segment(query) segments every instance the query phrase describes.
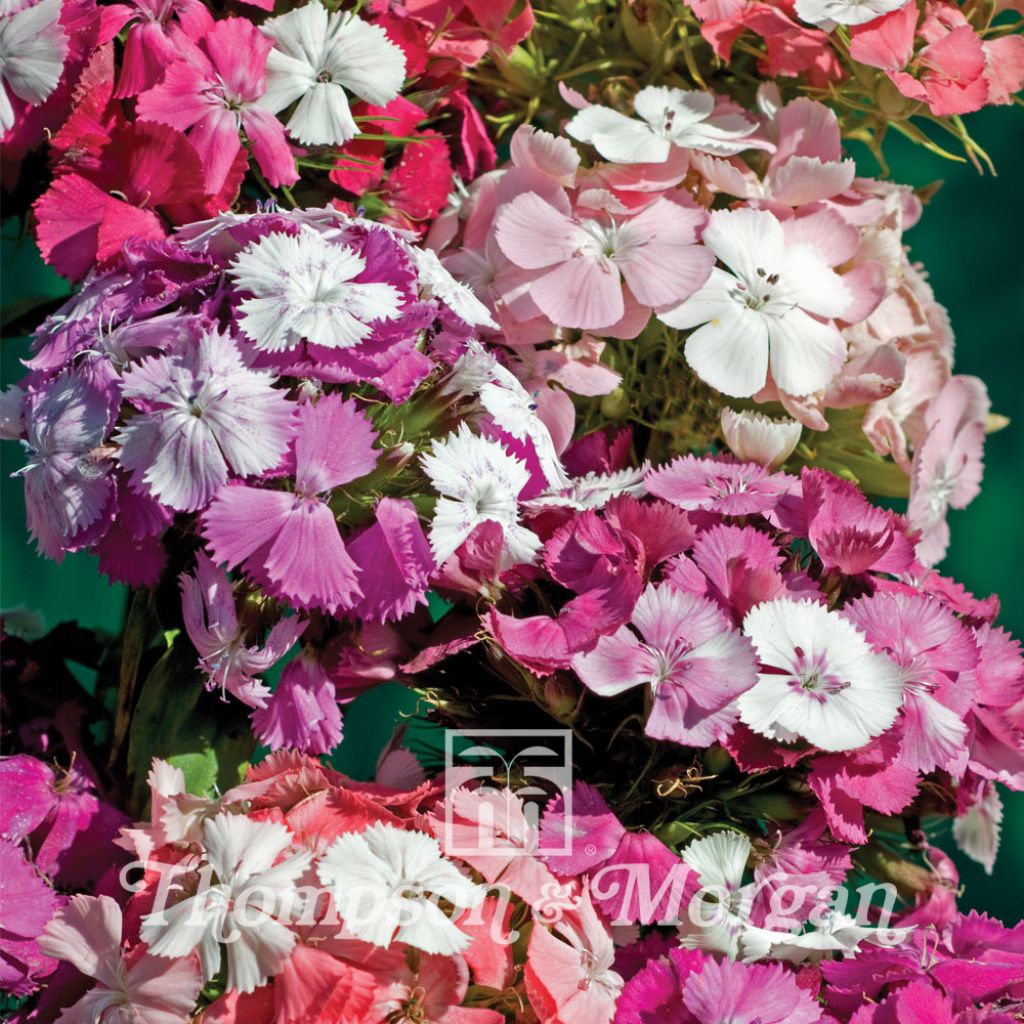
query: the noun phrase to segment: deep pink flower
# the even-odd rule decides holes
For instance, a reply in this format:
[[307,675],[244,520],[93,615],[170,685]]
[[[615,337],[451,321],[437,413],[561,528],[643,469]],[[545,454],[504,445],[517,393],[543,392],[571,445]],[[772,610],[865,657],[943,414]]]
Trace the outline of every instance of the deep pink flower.
[[773,508],[795,483],[794,478],[786,474],[770,472],[760,465],[739,463],[724,459],[686,455],[650,473],[645,482],[648,492],[688,511],[705,510],[733,516],[763,513]]
[[260,741],[274,751],[286,748],[294,748],[308,754],[329,754],[342,740],[342,719],[334,684],[321,666],[315,653],[307,651],[286,666],[279,684],[265,706],[256,710],[252,715],[253,728]]
[[[249,574],[300,608],[319,607],[331,612],[350,607],[363,595],[358,581],[359,569],[345,548],[327,498],[331,489],[368,474],[378,462],[373,445],[376,434],[355,403],[336,393],[300,407],[298,432],[295,442],[295,492],[232,485],[223,489],[204,515],[203,532],[216,559],[233,566],[242,563]],[[338,437],[346,438],[344,446],[337,443]]]
[[697,950],[669,949],[666,956],[652,959],[627,982],[617,1007],[615,1024],[649,1024],[656,1019],[659,1024],[692,1024],[693,1017],[680,999],[684,983],[692,974],[701,970],[706,956]]
[[213,22],[211,14],[201,0],[131,0],[134,16],[127,33],[121,71],[116,93],[118,97],[134,96],[159,82],[168,66],[180,56],[180,29],[187,37],[198,38]]
[[266,57],[274,43],[247,19],[231,17],[213,24],[195,43],[179,37],[175,50],[175,59],[167,68],[160,82],[137,98],[138,118],[161,122],[181,131],[186,131],[204,166],[208,192],[219,192],[241,149],[239,132],[243,130],[259,166],[271,186],[290,185],[299,178],[282,122],[258,102],[265,90]]
[[934,598],[882,593],[859,600],[844,608],[844,614],[863,632],[876,650],[887,654],[898,666],[904,686],[904,701],[897,727],[901,733],[899,763],[925,773],[940,767],[961,776],[967,760],[965,717],[976,696],[964,673],[976,666],[980,653],[968,629]]
[[406,499],[382,498],[375,508],[375,523],[350,540],[347,546],[348,553],[361,571],[360,582],[362,596],[352,609],[353,615],[381,622],[396,621],[411,613],[417,605],[426,604],[426,593],[434,567],[434,561],[414,505]]
[[612,635],[601,637],[592,651],[574,656],[573,668],[588,688],[604,696],[612,696],[639,685],[650,685],[653,705],[644,729],[647,735],[685,745],[705,747],[724,737],[739,716],[734,700],[757,681],[757,667],[752,644],[733,629],[713,601],[664,586],[647,588],[638,601],[630,620],[637,633],[623,626]]
[[41,877],[27,860],[21,848],[5,838],[0,840],[0,913],[4,922],[0,940],[0,987],[15,996],[26,996],[37,989],[41,979],[53,973],[57,966],[56,961],[42,952],[36,941],[63,900]]
[[690,974],[683,985],[682,1000],[696,1024],[716,1024],[725,1019],[732,1024],[817,1024],[822,1018],[821,1009],[811,993],[798,985],[794,974],[779,964],[770,965],[734,963],[708,958],[701,970]]

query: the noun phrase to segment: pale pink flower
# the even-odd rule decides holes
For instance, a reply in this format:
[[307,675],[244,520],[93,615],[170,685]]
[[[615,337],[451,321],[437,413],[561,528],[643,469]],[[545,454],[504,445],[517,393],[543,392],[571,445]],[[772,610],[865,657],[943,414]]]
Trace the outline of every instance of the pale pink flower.
[[262,473],[275,467],[285,454],[294,431],[295,406],[283,391],[273,387],[273,375],[248,368],[233,338],[211,331],[200,338],[198,344],[175,355],[151,358],[131,367],[122,378],[123,395],[140,409],[113,438],[121,447],[119,462],[131,475],[132,487],[179,511],[191,511],[204,508],[232,474],[243,477]]
[[707,250],[697,245],[697,233],[706,221],[703,210],[659,197],[637,211],[585,208],[579,201],[574,209],[562,191],[545,197],[535,192],[522,193],[500,211],[494,225],[497,241],[505,255],[518,267],[533,272],[528,285],[529,294],[540,310],[558,326],[598,330],[617,324],[627,312],[627,294],[631,304],[660,309],[684,301],[707,281],[713,258]]
[[204,165],[208,192],[219,193],[241,148],[240,131],[244,131],[261,171],[271,186],[290,185],[298,179],[294,158],[286,141],[284,127],[274,115],[258,102],[265,91],[265,61],[273,44],[247,19],[231,17],[215,23],[194,45],[179,37],[178,46],[185,48],[181,58],[170,64],[159,84],[139,96],[136,109],[139,119],[158,121],[182,131],[191,130],[189,136]]
[[184,574],[180,577],[183,619],[188,636],[199,655],[199,667],[207,674],[207,685],[230,693],[251,707],[264,707],[270,692],[259,677],[286,655],[308,624],[297,616],[284,617],[272,628],[262,648],[253,644],[239,623],[231,583],[225,571],[216,567],[201,550],[196,557],[196,566],[193,575]]
[[827,386],[844,364],[847,346],[831,318],[841,317],[851,303],[851,292],[817,249],[805,243],[788,244],[783,225],[770,211],[745,208],[714,211],[703,234],[703,243],[728,269],[714,268],[707,283],[680,304],[657,315],[670,328],[697,329],[686,338],[685,357],[700,378],[726,395],[749,398],[765,386],[770,371],[777,386],[789,394],[804,395]]
[[446,852],[456,856],[480,873],[487,883],[503,885],[532,905],[538,904],[557,881],[544,862],[538,858],[540,834],[536,822],[527,815],[523,799],[509,788],[497,789],[490,785],[472,790],[460,787],[448,793],[443,811],[439,810],[432,820],[432,826]]
[[295,490],[290,492],[237,485],[223,488],[204,515],[203,533],[217,560],[233,566],[243,562],[246,571],[300,608],[318,607],[330,611],[350,607],[362,594],[358,581],[359,569],[346,550],[328,500],[331,489],[366,475],[375,467],[378,453],[372,447],[377,434],[353,402],[336,393],[300,406],[298,432],[295,442]]
[[649,587],[641,594],[630,621],[637,633],[624,626],[611,635],[601,637],[592,651],[574,656],[572,666],[587,687],[604,696],[612,696],[639,685],[651,686],[652,708],[645,725],[647,735],[685,745],[705,747],[724,737],[739,716],[734,700],[756,682],[756,665],[751,644],[731,626],[714,602],[667,586]]
[[108,896],[73,895],[66,906],[54,916],[40,940],[40,947],[51,956],[70,963],[83,974],[96,980],[96,984],[73,1005],[63,1010],[59,1018],[60,1024],[93,1024],[98,1021],[131,1021],[137,1024],[185,1024],[191,1017],[202,983],[198,960],[192,956],[184,956],[171,963],[146,953],[126,955],[122,942],[122,913],[117,903]]
[[860,747],[892,725],[902,704],[904,687],[897,666],[887,657],[874,653],[863,634],[849,621],[816,602],[781,598],[756,606],[744,619],[744,633],[752,640],[763,669],[756,684],[739,696],[740,719],[757,733],[785,743],[802,738],[824,750],[842,751]]
[[946,519],[947,509],[963,509],[979,494],[983,468],[983,452],[989,401],[985,384],[976,377],[958,376],[950,379],[924,412],[925,436],[913,456],[908,517],[913,525],[922,531],[917,546],[917,557],[925,566],[932,566],[944,556],[949,543],[949,529]]

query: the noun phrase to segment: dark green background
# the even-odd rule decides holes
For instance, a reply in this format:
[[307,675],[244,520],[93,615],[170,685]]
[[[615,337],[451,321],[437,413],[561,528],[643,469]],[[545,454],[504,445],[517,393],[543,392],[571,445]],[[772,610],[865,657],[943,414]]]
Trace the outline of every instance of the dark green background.
[[[1016,110],[989,109],[967,119],[973,133],[1001,171],[999,177],[979,176],[971,166],[949,163],[893,136],[886,148],[894,179],[918,186],[946,179],[918,226],[909,235],[913,257],[926,263],[936,295],[949,308],[957,338],[956,371],[981,376],[989,386],[994,410],[1014,418],[1021,411],[1019,392],[1024,374],[1024,262],[1020,257],[1022,229],[1020,182],[1024,153],[1024,121]],[[1024,594],[1020,585],[1022,558],[1021,528],[1024,499],[1024,431],[1016,424],[988,439],[984,490],[968,510],[951,514],[953,544],[942,569],[979,595],[998,592],[1003,600],[1002,623],[1017,636],[1024,636]],[[17,445],[3,444],[0,449],[3,470],[0,491],[0,606],[23,604],[43,612],[49,626],[74,617],[86,625],[118,629],[125,593],[99,577],[92,556],[72,555],[60,566],[37,557],[27,542],[20,482],[6,477],[22,463]],[[1024,890],[1018,878],[1024,844],[1024,794],[1007,794],[1003,846],[992,878],[957,854],[965,890],[964,905],[986,910],[1012,923],[1024,916]],[[337,760],[339,767],[364,777],[371,774],[376,754],[388,738],[400,702],[408,708],[408,697],[389,685],[367,695],[345,711],[345,738]],[[64,284],[40,263],[31,241],[18,241],[15,223],[8,221],[3,232],[3,300],[6,305],[34,294],[60,294]],[[3,341],[2,373],[5,386],[21,377],[18,359],[26,355],[25,341]],[[876,173],[872,159],[864,153],[862,173]]]

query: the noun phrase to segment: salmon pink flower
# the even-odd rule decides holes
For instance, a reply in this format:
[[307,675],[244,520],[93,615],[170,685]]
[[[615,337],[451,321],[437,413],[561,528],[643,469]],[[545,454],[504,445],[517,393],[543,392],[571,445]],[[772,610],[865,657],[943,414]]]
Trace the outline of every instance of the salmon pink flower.
[[49,955],[69,963],[97,983],[79,1001],[63,1011],[60,1017],[62,1024],[82,1024],[102,1020],[130,1020],[139,1024],[186,1024],[191,1015],[202,984],[198,961],[193,957],[183,957],[171,963],[143,952],[126,954],[122,945],[122,911],[110,896],[74,895],[48,924],[39,944]]
[[359,132],[350,110],[345,89],[370,103],[382,107],[396,98],[404,81],[406,65],[404,54],[379,26],[372,25],[350,12],[329,12],[319,0],[314,0],[262,24],[261,29],[275,42],[267,60],[267,89],[260,102],[274,114],[299,101],[287,124],[290,132],[300,142],[307,145],[341,145]]
[[744,621],[744,633],[752,640],[762,667],[758,682],[739,697],[740,719],[757,733],[789,743],[802,737],[823,750],[840,751],[858,748],[893,725],[904,698],[904,686],[897,667],[888,657],[874,653],[864,636],[849,620],[813,601],[782,598],[760,604],[749,612]]
[[689,746],[705,747],[724,737],[739,715],[734,700],[756,682],[756,664],[750,642],[733,629],[717,606],[710,600],[664,586],[647,588],[638,600],[631,621],[637,634],[626,627],[599,639],[594,650],[573,657],[573,668],[588,688],[604,696],[612,696],[639,685],[651,686],[652,708],[644,728],[647,735]]
[[214,195],[221,189],[241,149],[240,131],[244,131],[260,169],[273,187],[292,184],[299,178],[281,121],[257,102],[265,91],[265,61],[272,44],[250,21],[233,17],[215,23],[195,44],[181,37],[178,42],[185,54],[170,64],[159,84],[141,94],[136,102],[139,119],[159,121],[181,131],[187,131],[205,168],[207,190]]
[[[375,433],[354,402],[334,393],[300,407],[298,433],[294,443],[296,467],[294,493],[241,485],[224,487],[204,514],[204,535],[217,560],[234,566],[242,563],[250,574],[300,608],[318,607],[330,611],[351,606],[362,594],[358,581],[359,569],[346,549],[327,498],[331,489],[366,475],[376,466]],[[347,440],[342,447],[335,440],[341,436]]]
[[688,336],[684,350],[688,363],[703,380],[728,396],[750,397],[764,387],[770,370],[775,383],[785,392],[801,396],[825,387],[840,370],[846,358],[846,344],[830,318],[841,317],[851,302],[852,294],[817,249],[805,243],[788,244],[783,225],[767,210],[742,209],[714,211],[703,235],[704,245],[730,269],[714,268],[707,283],[676,307],[657,314],[670,327],[682,329],[699,328]]

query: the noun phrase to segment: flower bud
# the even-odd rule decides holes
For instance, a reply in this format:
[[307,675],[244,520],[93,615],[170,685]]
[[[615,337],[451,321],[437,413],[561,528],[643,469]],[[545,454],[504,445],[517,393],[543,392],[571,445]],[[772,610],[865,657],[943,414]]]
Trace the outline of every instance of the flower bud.
[[792,453],[799,442],[802,430],[801,424],[795,420],[785,419],[776,420],[754,411],[737,411],[727,407],[721,410],[721,430],[729,448],[740,460],[758,463],[770,469],[778,468]]

